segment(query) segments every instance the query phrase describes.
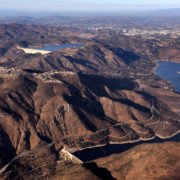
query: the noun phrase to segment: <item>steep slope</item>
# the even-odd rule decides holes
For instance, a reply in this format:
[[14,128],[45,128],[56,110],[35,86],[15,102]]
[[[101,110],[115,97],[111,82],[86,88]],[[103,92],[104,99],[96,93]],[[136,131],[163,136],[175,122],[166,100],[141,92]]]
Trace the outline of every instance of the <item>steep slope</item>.
[[78,180],[93,180],[133,180],[131,179],[139,180],[143,179],[152,180],[157,179],[178,180],[180,177],[179,169],[180,167],[179,156],[180,147],[179,143],[175,142],[165,142],[167,143],[144,144],[131,148],[131,149],[120,154],[115,154],[104,158],[100,158],[94,161],[91,161],[84,163],[80,161],[72,156],[65,150],[59,148],[59,151],[55,150],[54,145],[52,144],[36,150],[28,152],[16,157],[12,162],[11,161],[3,172],[1,171],[0,177],[2,180],[9,179],[22,179],[31,180],[36,179],[59,180],[71,180],[69,179]]
[[[76,150],[99,145],[103,145],[107,143],[121,143],[138,141],[144,139],[150,139],[155,136],[164,137],[169,137],[177,133],[180,129],[179,116],[174,112],[164,103],[149,93],[141,91],[138,84],[130,79],[122,79],[114,77],[109,77],[97,75],[90,75],[64,72],[54,73],[50,73],[54,80],[49,80],[50,76],[47,76],[48,80],[43,79],[36,75],[16,75],[8,77],[1,83],[0,92],[0,114],[1,136],[6,136],[8,140],[10,148],[8,148],[9,153],[19,154],[25,151],[37,148],[49,143],[56,141],[63,145],[72,152]],[[5,158],[0,156],[2,165],[12,158],[11,157]],[[6,144],[1,143],[1,149],[3,154],[7,149]]]
[[[166,81],[161,79],[156,75],[152,71],[154,64],[149,58],[154,51],[152,50],[149,55],[148,47],[153,45],[143,41],[142,46],[138,47],[140,41],[136,44],[136,40],[130,39],[126,41],[123,39],[117,41],[117,44],[110,44],[114,41],[94,41],[86,43],[84,47],[73,49],[66,49],[53,52],[47,55],[33,54],[26,54],[16,48],[17,44],[25,45],[34,44],[36,37],[39,46],[46,42],[42,36],[39,41],[39,36],[48,33],[53,33],[53,37],[48,37],[46,40],[53,43],[62,42],[62,39],[58,40],[52,29],[44,29],[44,27],[15,25],[7,26],[0,26],[2,30],[3,36],[1,40],[0,75],[0,166],[3,178],[10,179],[21,176],[25,179],[35,176],[38,178],[45,177],[54,173],[62,168],[65,173],[70,171],[64,171],[65,168],[73,165],[72,161],[69,162],[69,158],[78,160],[70,154],[83,149],[97,147],[109,144],[113,144],[132,143],[152,139],[156,137],[165,138],[171,137],[180,132],[180,95],[174,92],[172,86]],[[113,169],[109,170],[96,164],[86,164],[79,170],[77,166],[70,170],[73,175],[76,170],[79,172],[89,169],[85,176],[89,175],[95,179],[103,179],[97,172],[103,172],[110,179],[119,178],[116,173],[112,176]],[[158,148],[154,151],[150,145],[148,148],[156,153]],[[66,176],[62,178],[70,178],[71,175]],[[120,169],[127,166],[122,164]],[[38,30],[42,32],[36,36]],[[32,35],[29,39],[22,39]],[[124,177],[123,172],[119,177]],[[174,173],[173,177],[179,177]],[[123,40],[122,49],[120,45]],[[147,157],[145,155],[140,161]],[[6,41],[5,47],[2,45]],[[49,161],[50,166],[46,166]],[[136,170],[134,166],[132,172]],[[39,176],[37,174],[40,168]]]
[[13,23],[15,24],[1,24],[0,27],[0,65],[7,66],[20,66],[18,65],[24,63],[24,61],[29,59],[33,57],[38,57],[37,53],[35,56],[29,55],[24,54],[23,51],[20,51],[15,47],[20,46],[24,47],[31,46],[42,46],[45,44],[61,44],[70,43],[87,42],[77,37],[75,37],[70,35],[66,37],[62,35],[63,29],[63,28],[35,25],[29,25],[17,24]]
[[180,171],[180,163],[179,161],[180,157],[178,152],[180,151],[180,147],[179,143],[171,142],[166,143],[158,144],[145,144],[137,146],[131,149],[120,154],[115,154],[111,156],[105,158],[101,158],[94,161],[90,162],[70,168],[62,172],[61,171],[51,177],[47,178],[49,180],[60,180],[58,179],[65,180],[72,179],[77,180],[84,179],[89,180],[93,179],[102,180],[139,180],[143,179],[152,180],[156,179],[160,180],[164,179],[171,180],[178,180],[180,177],[179,169]]
[[43,57],[41,59],[37,59],[37,58],[32,59],[26,63],[27,68],[29,67],[33,69],[48,70],[55,70],[66,69],[76,71],[95,72],[102,71],[100,72],[109,71],[114,71],[116,72],[127,65],[132,61],[136,61],[140,58],[135,54],[131,52],[125,51],[122,49],[118,48],[114,48],[114,49],[106,44],[95,42],[91,42],[93,43],[89,43],[84,47],[77,49],[69,49],[58,51]]
[[166,36],[161,36],[155,37],[151,39],[141,38],[139,36],[135,37],[126,37],[112,36],[108,38],[104,38],[103,41],[112,46],[119,47],[123,48],[124,50],[131,51],[135,53],[141,54],[144,58],[147,57],[152,61],[166,61],[164,60],[175,62],[180,62],[180,42],[179,38],[173,38]]
[[62,171],[67,168],[73,167],[73,166],[78,164],[82,164],[82,161],[75,157],[70,153],[64,149],[65,148],[60,147],[56,151],[55,144],[51,143],[46,146],[30,151],[21,154],[12,159],[7,165],[0,170],[0,178],[3,179],[41,179],[45,177],[50,176],[53,174],[55,174],[57,170]]
[[34,44],[39,45],[54,42],[65,42],[69,39],[60,35],[60,33],[62,29],[57,27],[57,28],[52,27],[48,26],[32,25],[27,25],[19,24],[13,23],[15,24],[1,24],[0,27],[0,43],[1,47],[3,44],[1,43],[19,43],[25,46]]
[[111,47],[104,43],[100,43],[93,41],[95,42],[87,43],[84,47],[78,48],[73,49],[69,48],[53,52],[46,55],[34,54],[26,54],[21,50],[17,48],[11,48],[4,56],[0,58],[0,63],[5,66],[18,68],[25,69],[45,71],[49,71],[54,70],[58,71],[67,70],[76,72],[97,73],[102,72],[118,74],[120,71],[134,61],[138,61],[140,57],[136,54],[130,51],[126,51],[120,48],[115,48]]

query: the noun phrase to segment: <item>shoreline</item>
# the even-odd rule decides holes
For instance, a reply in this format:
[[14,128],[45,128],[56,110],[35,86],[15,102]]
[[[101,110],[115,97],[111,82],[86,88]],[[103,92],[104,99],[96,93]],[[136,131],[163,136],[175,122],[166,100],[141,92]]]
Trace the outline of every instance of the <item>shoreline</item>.
[[155,65],[152,70],[155,74],[155,71],[159,66],[158,62],[155,62],[156,65]]
[[151,60],[156,63],[159,62],[164,62],[162,61],[166,62],[179,63],[180,63],[180,59],[162,59],[158,60]]
[[[96,147],[83,148],[82,150],[76,151],[72,153],[75,156],[80,159],[84,162],[92,161],[98,159],[98,158],[102,158],[113,154],[117,154],[122,153],[138,145],[157,143],[175,142],[180,143],[180,131],[177,132],[170,136],[161,138],[159,135],[157,135],[151,138],[148,138],[148,140],[139,139],[139,142],[138,140],[134,141],[131,141],[127,143],[110,142],[104,145],[99,145]],[[87,156],[90,154],[95,154],[92,156]],[[103,151],[103,155],[102,153]]]
[[[173,83],[169,80],[167,80],[167,79],[163,77],[163,78],[159,76],[160,75],[156,72],[155,72],[159,66],[158,62],[159,63],[162,62],[166,62],[180,64],[180,62],[173,61],[167,60],[161,60],[163,61],[159,60],[161,61],[154,61],[155,65],[156,63],[155,67],[152,68],[152,72],[157,75],[158,75],[158,77],[165,80],[169,82],[169,84],[171,84],[173,86],[174,90],[174,92],[179,94],[180,92],[180,90],[179,92],[176,88],[176,85],[173,84],[175,83]],[[177,74],[180,74],[180,71],[177,71]]]
[[108,145],[124,145],[129,144],[144,143],[149,143],[147,142],[152,141],[158,139],[159,139],[163,141],[168,141],[170,139],[175,137],[179,135],[180,137],[180,130],[176,132],[171,135],[170,135],[166,137],[165,137],[158,135],[154,135],[153,137],[147,138],[142,138],[135,140],[128,141],[122,142],[118,142],[120,143],[113,141],[115,142],[111,141],[109,143],[105,144],[97,145],[85,148],[80,148],[77,150],[71,151],[71,149],[70,148],[66,148],[69,152],[74,153],[76,153],[80,151],[89,150],[96,148],[102,147],[106,147]]
[[[162,60],[152,60],[152,62],[154,62],[156,64],[155,67],[153,67],[152,71],[154,72],[159,66],[158,62],[165,62],[176,63],[180,64],[180,59],[178,60],[174,60],[164,59]],[[180,74],[180,70],[178,73]]]

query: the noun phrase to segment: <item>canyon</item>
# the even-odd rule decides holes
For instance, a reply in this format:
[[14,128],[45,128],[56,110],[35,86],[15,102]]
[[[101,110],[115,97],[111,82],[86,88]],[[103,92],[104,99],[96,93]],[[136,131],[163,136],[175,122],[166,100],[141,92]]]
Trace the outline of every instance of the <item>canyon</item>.
[[[61,31],[56,27],[10,24],[12,25],[0,25],[1,36],[0,43],[0,152],[0,178],[5,179],[24,179],[43,178],[56,179],[60,178],[65,179],[72,178],[78,172],[83,172],[82,178],[91,179],[104,179],[97,172],[105,172],[108,179],[131,179],[138,174],[134,174],[137,170],[134,164],[136,159],[140,165],[145,157],[149,163],[151,157],[161,166],[168,167],[173,163],[177,164],[173,168],[170,177],[179,178],[178,171],[179,163],[174,160],[178,158],[179,143],[172,142],[140,145],[118,155],[114,155],[84,163],[74,153],[82,150],[100,147],[110,144],[123,144],[151,140],[157,137],[164,139],[172,137],[180,133],[180,94],[176,92],[174,87],[171,83],[154,73],[155,62],[165,59],[172,61],[179,61],[179,57],[178,40],[167,44],[165,39],[160,45],[158,41],[145,40],[137,38],[112,36],[101,39],[95,39],[87,40],[72,36],[66,37],[61,36]],[[20,45],[25,48],[29,46],[39,46],[48,43],[52,44],[75,43],[86,43],[83,47],[60,49],[47,54],[30,52],[24,53],[22,49],[16,49]],[[170,169],[158,168],[154,165],[143,162],[143,168],[139,170],[144,178],[158,170],[160,179],[166,176]],[[165,160],[159,161],[158,152],[159,148],[163,149],[162,157],[169,155]],[[148,172],[143,175],[144,169]],[[153,153],[148,158],[149,152]],[[167,151],[168,146],[172,147]],[[122,170],[117,172],[118,168]]]

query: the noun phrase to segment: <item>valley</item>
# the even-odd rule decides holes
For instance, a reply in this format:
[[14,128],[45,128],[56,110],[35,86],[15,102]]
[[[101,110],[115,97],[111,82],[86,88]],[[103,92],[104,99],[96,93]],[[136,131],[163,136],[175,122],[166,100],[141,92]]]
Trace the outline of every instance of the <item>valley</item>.
[[[179,62],[179,39],[168,37],[159,37],[160,40],[144,39],[144,37],[131,37],[108,33],[108,36],[101,37],[83,38],[79,35],[85,33],[76,29],[33,25],[8,24],[0,26],[0,155],[0,175],[1,179],[31,179],[35,178],[42,179],[71,178],[74,173],[83,172],[82,178],[99,179],[105,178],[97,171],[104,172],[109,179],[126,178],[125,172],[129,171],[129,179],[133,177],[136,170],[134,163],[136,160],[141,164],[143,160],[138,158],[148,157],[148,153],[152,152],[152,159],[159,160],[157,156],[159,147],[163,149],[163,158],[168,153],[167,162],[159,161],[159,165],[169,167],[172,161],[178,165],[173,167],[171,177],[178,178],[177,170],[180,164],[174,159],[178,158],[179,142],[168,142],[170,138],[179,136],[180,130],[180,94],[175,91],[175,87],[168,81],[159,77],[154,71],[157,61],[169,60]],[[80,158],[79,152],[101,148],[111,146],[123,145],[127,151],[117,151],[118,155],[113,153],[106,156],[100,156],[86,160]],[[60,49],[44,54],[44,50],[24,51],[28,47],[38,47],[50,44],[84,44],[76,47]],[[146,178],[155,168],[160,174],[160,179],[167,175],[168,170],[155,167],[150,170],[150,166],[155,165],[143,163],[143,167],[138,171],[147,171]],[[71,36],[62,36],[66,32],[72,32]],[[172,146],[173,149],[167,150],[167,146]],[[106,163],[113,162],[112,167]],[[131,149],[127,148],[129,144],[132,144]],[[119,163],[115,158],[123,160]],[[118,167],[122,170],[117,172]],[[127,167],[126,163],[132,165]],[[133,158],[128,159],[129,155]]]

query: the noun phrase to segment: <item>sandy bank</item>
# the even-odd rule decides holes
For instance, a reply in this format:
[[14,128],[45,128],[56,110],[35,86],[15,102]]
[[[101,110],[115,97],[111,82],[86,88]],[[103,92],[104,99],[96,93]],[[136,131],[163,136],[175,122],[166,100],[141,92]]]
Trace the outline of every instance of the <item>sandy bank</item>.
[[40,50],[27,48],[19,47],[17,47],[17,49],[21,49],[22,50],[26,53],[36,54],[37,53],[43,54],[47,54],[51,52],[51,51]]

